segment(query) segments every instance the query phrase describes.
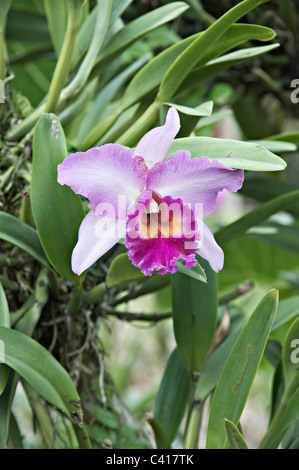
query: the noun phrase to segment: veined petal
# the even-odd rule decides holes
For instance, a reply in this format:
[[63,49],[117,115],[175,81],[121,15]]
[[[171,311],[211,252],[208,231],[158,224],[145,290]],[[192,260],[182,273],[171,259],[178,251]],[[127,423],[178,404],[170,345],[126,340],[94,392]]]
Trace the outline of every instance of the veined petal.
[[91,210],[85,217],[80,225],[78,241],[72,253],[72,270],[79,275],[88,268],[119,241],[119,240],[125,236],[126,228],[126,224],[125,220],[116,220],[115,218],[101,217],[94,214]]
[[215,272],[219,272],[223,268],[224,260],[224,255],[223,251],[220,246],[216,242],[214,236],[210,228],[205,222],[201,221],[201,233],[200,248],[196,251],[200,256],[208,261],[211,267]]
[[84,152],[79,152],[69,155],[58,167],[58,182],[62,185],[66,184],[71,187],[74,192],[83,196],[90,200],[90,208],[95,211],[99,203],[112,204],[116,211],[120,197],[126,200],[126,208],[135,201],[144,188],[146,178],[147,170],[146,166],[141,158],[132,158],[132,149],[118,144],[107,144],[100,147],[96,147]]
[[134,155],[139,156],[143,158],[148,168],[151,168],[155,164],[164,158],[169,147],[180,129],[180,121],[178,113],[175,108],[171,107],[168,111],[165,124],[163,126],[157,127],[151,130],[143,136],[135,148]]
[[238,170],[227,167],[216,159],[211,159],[205,156],[191,159],[190,153],[183,150],[179,150],[173,155],[169,155],[167,159],[158,163],[149,171],[147,179],[146,187],[158,192],[163,196],[169,195],[174,198],[180,197],[186,203],[201,203],[203,206],[203,215],[209,215],[214,209],[218,193],[224,189],[235,192],[242,186],[244,178],[244,174],[243,170]]

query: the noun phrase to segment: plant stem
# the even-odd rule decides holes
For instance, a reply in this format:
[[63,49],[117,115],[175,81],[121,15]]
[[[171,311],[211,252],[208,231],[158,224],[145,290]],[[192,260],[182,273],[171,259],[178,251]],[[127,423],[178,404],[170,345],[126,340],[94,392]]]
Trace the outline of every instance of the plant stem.
[[83,141],[79,148],[84,151],[94,146],[100,139],[111,127],[116,121],[122,112],[123,111],[120,107],[118,109],[104,118],[95,126],[92,129]]
[[254,288],[254,282],[250,280],[247,280],[241,283],[231,290],[221,295],[220,294],[218,301],[220,306],[221,305],[226,304],[239,297],[247,293],[252,289]]
[[92,447],[85,427],[83,423],[81,428],[80,426],[75,424],[74,427],[75,432],[78,442],[80,450],[81,449],[92,449]]
[[159,421],[151,413],[147,413],[145,417],[148,423],[149,423],[153,430],[155,437],[156,444],[158,449],[171,449],[171,444],[169,441],[168,437],[165,432]]
[[83,289],[82,284],[78,284],[73,286],[73,290],[71,295],[70,298],[67,309],[70,315],[75,315],[78,311],[81,305]]
[[199,404],[192,402],[192,410],[188,422],[185,436],[184,449],[198,449],[198,440],[202,414],[203,402],[200,402]]
[[172,317],[172,311],[160,313],[152,313],[148,314],[142,313],[136,313],[122,312],[115,310],[108,306],[106,306],[102,308],[105,312],[105,313],[111,316],[114,316],[122,320],[129,321],[127,322],[136,321],[145,321],[156,322],[167,319]]
[[106,283],[104,282],[103,282],[93,287],[90,291],[86,293],[83,299],[84,304],[89,305],[93,305],[98,303],[103,298],[107,291]]
[[137,144],[140,139],[152,126],[155,122],[158,117],[161,104],[160,102],[156,100],[149,107],[143,115],[117,140],[117,143],[131,147]]
[[46,103],[44,112],[48,113],[54,111],[60,96],[60,94],[64,86],[70,69],[73,51],[74,49],[77,32],[80,26],[82,10],[82,1],[74,0],[69,0],[68,5],[68,22],[62,47],[51,83]]
[[[44,112],[49,112],[55,103],[54,107],[59,110],[80,92],[86,83],[96,60],[98,54],[104,42],[108,30],[109,20],[111,14],[112,2],[109,0],[98,0],[98,13],[91,45],[77,73],[72,81],[63,90],[63,75],[59,76],[60,72],[62,75],[65,71],[60,68],[57,72],[58,76],[57,80],[59,91],[51,83],[50,90],[53,86],[53,98],[47,98],[47,102],[42,104],[30,115],[22,122],[14,127],[6,137],[10,140],[15,140],[27,133],[33,127]],[[71,53],[69,57],[65,57],[68,72],[71,66]],[[68,0],[73,2],[77,5],[82,4],[82,0]],[[63,44],[60,56],[63,54],[64,44]],[[71,47],[66,45],[65,48]],[[58,69],[58,62],[56,67]]]
[[77,95],[79,91],[81,91],[85,84],[95,63],[97,57],[104,43],[108,30],[112,9],[113,2],[110,0],[97,0],[98,10],[94,32],[90,46],[84,59],[79,69],[71,83],[62,91],[62,100],[64,101],[68,100],[72,96]]

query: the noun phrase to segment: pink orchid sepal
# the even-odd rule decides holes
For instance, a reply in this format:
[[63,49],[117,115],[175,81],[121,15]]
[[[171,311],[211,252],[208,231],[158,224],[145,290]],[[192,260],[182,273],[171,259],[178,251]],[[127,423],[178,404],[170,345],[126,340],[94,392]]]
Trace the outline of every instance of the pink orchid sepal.
[[188,151],[178,150],[175,154],[164,157],[180,128],[179,116],[175,108],[170,108],[164,125],[151,130],[143,136],[134,150],[119,144],[107,144],[69,155],[58,167],[58,183],[70,186],[74,192],[87,198],[90,202],[89,206],[90,210],[83,220],[79,229],[78,241],[72,253],[72,270],[79,275],[87,269],[119,241],[124,238],[130,260],[146,275],[151,275],[154,270],[161,274],[177,272],[178,267],[176,262],[182,259],[184,265],[190,269],[196,265],[196,253],[208,261],[212,269],[218,273],[223,267],[224,259],[223,251],[216,242],[211,230],[203,220],[204,216],[214,211],[218,193],[224,190],[236,192],[242,186],[244,178],[243,170],[229,168],[215,159],[211,159],[206,156],[193,159]]

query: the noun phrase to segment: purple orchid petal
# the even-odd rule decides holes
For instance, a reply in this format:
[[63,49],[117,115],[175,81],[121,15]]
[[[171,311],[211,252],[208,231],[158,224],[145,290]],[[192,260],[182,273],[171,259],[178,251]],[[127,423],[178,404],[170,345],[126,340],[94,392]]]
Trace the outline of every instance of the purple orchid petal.
[[82,222],[79,229],[79,236],[78,241],[72,253],[72,270],[79,275],[93,264],[98,259],[117,243],[119,240],[125,236],[126,228],[126,224],[124,220],[117,220],[112,218],[96,216],[91,210],[85,217]]
[[214,210],[218,193],[224,189],[235,192],[242,186],[244,178],[244,174],[243,170],[237,170],[227,167],[216,159],[211,159],[205,156],[191,159],[190,153],[183,150],[179,150],[174,155],[170,155],[167,159],[158,163],[149,171],[147,179],[146,187],[158,192],[163,196],[169,195],[174,198],[180,197],[186,203],[203,203],[203,215],[208,215]]
[[181,199],[174,200],[170,197],[166,197],[162,199],[156,194],[147,189],[138,199],[138,203],[136,204],[128,218],[127,224],[126,245],[129,250],[128,254],[129,258],[135,266],[140,268],[145,275],[151,275],[154,270],[159,271],[159,274],[164,274],[168,272],[175,273],[178,268],[176,264],[177,260],[182,259],[184,265],[190,268],[196,265],[195,253],[199,245],[198,241],[199,235],[193,213],[189,206],[184,207]]
[[208,225],[202,221],[202,235],[200,243],[200,248],[196,251],[200,256],[208,261],[211,267],[215,272],[219,272],[223,268],[224,260],[224,254],[221,248],[216,242],[212,232]]
[[165,157],[167,151],[178,132],[180,128],[180,121],[178,113],[175,108],[171,107],[168,111],[165,124],[163,126],[157,127],[151,130],[143,136],[137,145],[134,152],[134,156],[141,156],[144,160],[148,168],[150,168]]
[[90,200],[90,208],[95,211],[99,203],[112,204],[116,210],[120,196],[126,199],[126,208],[133,202],[135,202],[138,196],[144,189],[147,171],[145,164],[141,158],[132,158],[132,149],[118,144],[107,144],[100,147],[96,147],[84,152],[80,152],[72,154],[65,159],[58,167],[58,182],[62,185],[69,185],[75,193],[80,194]]

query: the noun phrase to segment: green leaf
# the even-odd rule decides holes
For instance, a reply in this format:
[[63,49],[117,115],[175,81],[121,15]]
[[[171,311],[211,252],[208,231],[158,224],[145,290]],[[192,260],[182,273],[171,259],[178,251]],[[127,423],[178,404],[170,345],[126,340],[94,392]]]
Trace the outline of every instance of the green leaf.
[[297,150],[297,145],[291,142],[275,140],[269,140],[263,139],[265,140],[252,140],[248,142],[254,143],[263,147],[270,151],[275,153],[279,153],[292,152]]
[[244,61],[252,59],[269,52],[279,47],[278,43],[265,46],[256,47],[243,49],[232,52],[210,61],[206,64],[193,69],[183,82],[178,91],[179,94],[195,86],[197,86],[204,81],[209,79],[217,75],[228,68],[235,66]]
[[195,267],[189,269],[185,266],[181,260],[178,260],[176,263],[179,272],[191,277],[197,280],[205,283],[207,282],[207,278],[206,274],[204,270],[199,263],[200,262],[197,262]]
[[114,259],[110,265],[106,278],[106,284],[108,288],[115,287],[129,281],[144,279],[146,277],[142,273],[139,268],[135,267],[129,259],[127,252],[119,255]]
[[[9,310],[7,301],[5,293],[0,282],[0,326],[8,328],[10,327],[10,321]],[[6,365],[2,363],[2,356],[4,352],[3,344],[0,341],[0,396],[1,396],[7,384],[8,379],[9,375],[9,369]]]
[[[274,178],[269,178],[253,177],[255,178],[245,179],[244,183],[240,191],[243,194],[261,202],[265,202],[273,198],[292,191],[298,189],[298,185],[290,183],[286,181],[280,181]],[[290,207],[285,209],[286,210],[295,216],[299,218],[299,204]]]
[[0,396],[0,414],[1,418],[0,423],[0,443],[3,447],[7,446],[11,413],[11,409],[16,390],[19,379],[19,375],[13,371],[10,372],[6,386],[3,392]]
[[57,57],[59,56],[63,42],[67,25],[68,12],[67,9],[67,4],[65,1],[57,0],[44,0],[45,9],[46,13],[49,30],[54,48],[56,52]]
[[[109,24],[111,16],[111,12],[113,4],[110,0],[101,0],[101,10],[97,10],[96,22],[91,42],[86,54],[77,72],[72,80],[67,87],[63,89],[61,96],[62,99],[66,102],[81,91],[86,83],[95,64],[97,55],[99,54],[104,44],[108,31]],[[98,0],[99,4],[100,0]]]
[[299,132],[297,131],[291,131],[289,132],[285,132],[275,135],[268,137],[267,136],[267,140],[276,141],[278,140],[279,141],[291,142],[297,146],[298,148],[299,144]]
[[244,15],[259,5],[265,2],[265,0],[245,0],[237,5],[227,12],[220,18],[216,21],[178,57],[169,69],[162,81],[158,94],[158,99],[162,102],[168,101],[176,92],[184,80],[194,67],[204,55],[206,50],[227,31],[229,27]]
[[51,40],[46,19],[40,15],[24,11],[19,11],[11,9],[8,15],[6,30],[6,38],[15,41],[37,43],[49,43]]
[[299,190],[284,194],[258,206],[258,207],[252,210],[234,222],[219,230],[215,235],[215,237],[218,243],[222,244],[232,240],[234,238],[244,234],[249,229],[268,219],[270,216],[278,212],[294,205],[299,202]]
[[[204,33],[198,33],[184,39],[163,51],[151,60],[137,73],[128,86],[122,98],[121,107],[125,109],[137,102],[143,97],[159,86],[163,78],[176,59],[185,51],[187,47],[200,37]],[[232,25],[224,34],[216,44],[214,50],[209,53],[210,49],[208,49],[209,56],[205,55],[203,59],[203,63],[234,47],[244,41],[250,39],[267,40],[271,38],[268,32],[266,37],[263,27],[252,25],[241,25]],[[201,81],[201,74],[202,70],[198,68],[199,72],[195,72],[194,83]],[[236,56],[234,64],[238,60],[240,60],[240,56]],[[221,68],[229,66],[226,62]],[[248,51],[243,59],[248,57]],[[263,30],[258,32],[256,28]]]
[[285,388],[288,388],[291,383],[294,388],[299,388],[299,370],[298,366],[299,360],[299,315],[297,317],[289,328],[284,341],[282,352],[282,362],[284,377]]
[[299,314],[299,296],[294,296],[281,300],[279,303],[277,313],[272,327],[272,331],[274,331],[279,328],[283,325],[291,320]]
[[10,318],[8,305],[5,293],[5,292],[0,282],[0,326],[6,327],[9,328],[10,326]]
[[219,379],[227,359],[242,329],[244,322],[244,312],[234,306],[229,306],[230,326],[227,337],[224,340],[213,352],[204,365],[198,380],[194,396],[194,400],[201,402],[204,402],[208,396],[215,388]]
[[[74,68],[89,48],[96,25],[97,18],[98,6],[96,5],[90,13],[87,18],[81,26],[78,33],[73,54],[72,63],[72,68]],[[109,29],[111,26],[123,12],[132,1],[133,0],[114,0],[113,2],[111,16],[109,22]]]
[[207,435],[207,448],[219,449],[226,447],[226,432],[224,423],[224,419],[228,419],[237,425],[243,410],[252,384],[262,358],[263,354],[277,309],[278,299],[278,290],[272,289],[261,301],[249,319],[238,338],[227,360],[212,399]]
[[157,447],[159,449],[171,449],[171,444],[161,424],[158,419],[154,416],[149,415],[148,414],[147,419],[151,426],[153,430]]
[[[299,419],[299,390],[297,390],[289,401],[283,412],[278,424],[273,431],[268,439],[268,432],[260,445],[260,448],[274,449],[277,448],[288,428],[288,427],[298,419]],[[266,436],[267,442],[265,439]]]
[[0,327],[0,338],[4,344],[4,362],[26,380],[44,399],[71,418],[77,418],[80,424],[82,421],[80,399],[72,381],[66,371],[54,357],[42,346],[32,339],[18,331],[10,329],[4,327]]
[[212,112],[213,108],[213,101],[207,101],[194,108],[192,108],[187,106],[183,106],[167,102],[168,103],[163,103],[171,107],[175,107],[178,111],[184,114],[191,116],[199,116],[197,117],[204,116],[210,116]]
[[94,99],[90,107],[89,107],[82,120],[76,140],[79,146],[88,134],[89,134],[99,121],[108,104],[129,78],[133,75],[135,75],[139,68],[148,60],[148,55],[135,61],[122,71],[115,77],[107,83]]
[[189,137],[183,138],[175,139],[168,150],[167,154],[171,154],[178,150],[183,149],[189,151],[193,157],[199,157],[205,155],[220,161],[228,167],[256,171],[281,171],[287,166],[284,160],[260,146],[255,144],[229,139],[206,137]]
[[77,282],[81,279],[71,271],[71,253],[77,241],[79,227],[85,214],[81,198],[68,187],[62,187],[57,181],[57,167],[67,155],[67,149],[63,130],[56,116],[52,114],[44,114],[40,119],[35,130],[33,144],[33,164],[31,188],[31,199],[33,215],[41,243],[50,262],[60,275],[72,282]]
[[13,449],[22,449],[24,448],[22,435],[17,422],[13,413],[12,413],[10,418],[9,431],[9,440],[11,441]]
[[293,423],[291,424],[286,433],[282,441],[282,449],[298,449],[299,447],[299,419],[298,419]]
[[172,290],[173,322],[174,332],[177,345],[182,358],[189,372],[200,371],[207,357],[216,328],[217,312],[217,278],[216,274],[210,267],[206,260],[200,258],[199,260],[205,271],[207,276],[207,283],[204,283],[178,272],[172,276]]
[[284,249],[292,252],[299,253],[299,227],[294,225],[284,225],[271,221],[269,221],[252,228],[246,232],[255,238],[263,241],[270,244]]
[[248,447],[242,435],[238,429],[235,425],[235,424],[230,421],[226,419],[225,420],[225,426],[230,448],[233,449],[248,449]]
[[15,245],[28,253],[32,256],[38,261],[45,266],[49,266],[47,259],[45,255],[38,236],[37,232],[31,227],[20,220],[9,214],[3,213],[5,212],[0,212],[0,238]]
[[191,390],[191,380],[188,372],[183,362],[177,349],[174,349],[169,358],[163,375],[155,405],[155,410],[154,415],[160,423],[164,430],[168,438],[169,442],[172,442],[176,436],[187,406],[189,397]]
[[136,19],[129,23],[114,36],[101,54],[98,59],[98,63],[109,60],[111,60],[125,50],[128,46],[148,32],[174,19],[183,13],[183,12],[190,7],[184,2],[171,2],[170,4],[157,8],[146,14]]
[[[251,24],[246,24],[238,23],[230,26],[228,30],[223,34],[222,34],[218,40],[209,47],[203,56],[200,60],[200,66],[223,54],[235,48],[241,44],[248,41],[254,40],[265,41],[269,41],[275,37],[275,31],[269,28],[263,26]],[[196,64],[199,66],[199,63]]]
[[158,87],[165,74],[174,61],[189,44],[193,42],[198,35],[195,35],[184,39],[163,51],[152,59],[135,75],[126,89],[122,98],[121,103],[122,108],[125,109],[131,106],[153,90]]

